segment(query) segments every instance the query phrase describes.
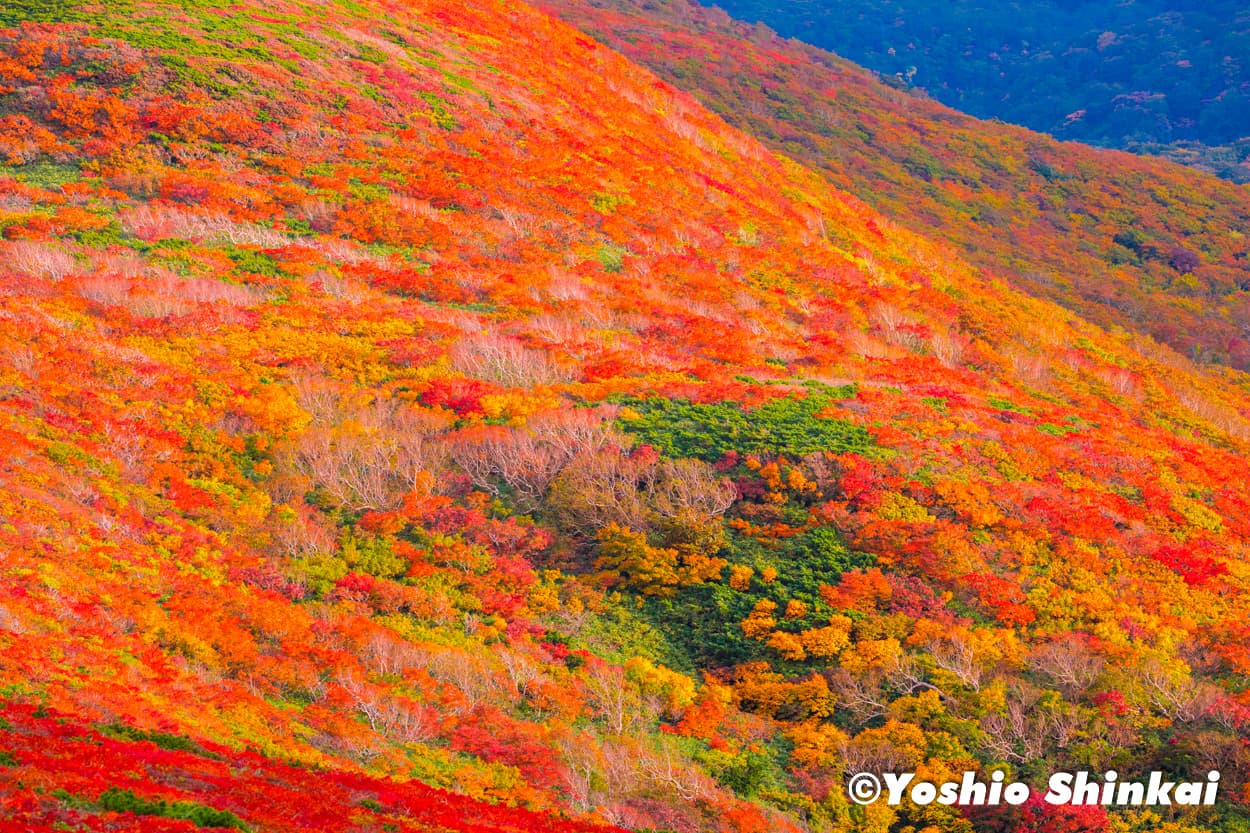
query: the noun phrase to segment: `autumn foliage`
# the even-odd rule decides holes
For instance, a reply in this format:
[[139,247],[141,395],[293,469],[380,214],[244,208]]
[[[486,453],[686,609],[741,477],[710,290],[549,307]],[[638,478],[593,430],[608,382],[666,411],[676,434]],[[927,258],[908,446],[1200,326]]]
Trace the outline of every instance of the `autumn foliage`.
[[[1250,774],[1247,694],[1250,401],[1242,372],[1194,362],[1139,330],[1111,330],[984,275],[900,210],[893,219],[731,127],[686,95],[575,28],[515,2],[156,3],[35,5],[0,35],[0,801],[0,829],[289,830],[966,830],[979,823],[948,807],[851,808],[841,787],[847,772],[1003,768],[1036,785],[1056,767],[1224,774],[1218,811],[1167,819],[1170,831],[1242,829]],[[1091,822],[1124,831],[1160,829],[1158,816],[1112,812]],[[1090,183],[1115,182],[1114,156],[1080,158]],[[1232,233],[1202,264],[1241,257]],[[1011,823],[1064,830],[1032,808]]]

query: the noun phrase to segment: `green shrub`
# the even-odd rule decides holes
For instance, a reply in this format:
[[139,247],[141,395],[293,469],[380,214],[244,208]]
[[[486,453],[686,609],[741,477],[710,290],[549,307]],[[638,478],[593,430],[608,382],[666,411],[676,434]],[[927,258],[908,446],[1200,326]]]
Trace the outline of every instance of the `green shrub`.
[[76,22],[84,19],[84,14],[77,7],[82,4],[73,0],[6,0],[0,7],[0,28],[14,27],[24,22],[41,22],[45,23],[64,22]]
[[609,273],[617,273],[621,272],[624,266],[624,257],[627,252],[627,250],[619,246],[605,243],[598,248],[597,253],[597,258],[605,271]]
[[716,773],[717,780],[734,791],[740,797],[749,797],[757,794],[761,786],[768,780],[773,768],[772,763],[767,756],[756,752],[745,751],[729,759]]
[[865,452],[873,444],[865,428],[844,421],[817,415],[838,398],[848,396],[855,390],[849,387],[824,391],[810,391],[806,397],[773,400],[751,411],[745,411],[735,403],[698,404],[662,399],[627,402],[639,415],[619,420],[623,429],[670,457],[692,457],[714,462],[730,451],[746,454],[777,454],[796,457],[815,452]]
[[97,800],[96,805],[100,810],[119,813],[128,812],[138,816],[157,816],[166,818],[187,820],[200,827],[211,827],[247,830],[246,824],[235,814],[191,802],[182,801],[168,802],[162,799],[147,799],[137,796],[129,790],[110,788],[103,792]]
[[[842,573],[853,569],[873,566],[877,562],[873,555],[850,552],[840,536],[832,527],[818,527],[788,540],[778,548],[772,558],[760,558],[760,564],[771,560],[779,571],[777,583],[785,589],[790,597],[814,604],[820,600],[819,589],[822,584],[836,584]],[[738,538],[740,545],[745,539]]]
[[267,277],[276,277],[282,274],[275,258],[264,253],[248,249],[233,248],[225,252],[241,272],[260,275]]
[[[827,624],[832,610],[820,595],[821,584],[836,585],[843,571],[875,565],[875,556],[850,551],[833,528],[819,527],[769,547],[757,539],[731,531],[720,554],[731,563],[752,566],[759,574],[766,566],[776,569],[777,577],[767,584],[757,580],[743,591],[722,582],[683,586],[674,598],[645,598],[644,611],[653,626],[682,658],[667,662],[677,668],[728,667],[764,658],[777,667],[785,667],[763,643],[746,637],[741,626],[758,601],[765,598],[783,608],[790,599],[806,603],[809,612],[803,619],[786,622],[784,629],[792,631],[811,629]],[[795,663],[791,669],[798,672],[803,666]]]
[[380,578],[400,579],[408,572],[410,565],[405,558],[394,553],[392,540],[384,537],[365,537],[359,538],[349,535],[343,539],[341,557],[352,571],[366,574]]
[[209,758],[216,759],[220,757],[204,749],[192,740],[184,736],[154,731],[147,731],[122,724],[116,723],[103,726],[100,730],[102,734],[120,740],[143,741],[150,742],[163,749],[174,751],[183,751]]

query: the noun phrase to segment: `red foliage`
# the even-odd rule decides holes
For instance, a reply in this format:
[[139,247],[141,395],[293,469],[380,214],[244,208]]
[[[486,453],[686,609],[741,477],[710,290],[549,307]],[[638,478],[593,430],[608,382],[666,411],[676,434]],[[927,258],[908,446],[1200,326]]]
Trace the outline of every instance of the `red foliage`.
[[[418,833],[525,833],[543,831],[578,833],[619,830],[504,806],[484,803],[409,781],[402,782],[343,771],[327,771],[281,764],[253,752],[239,752],[217,744],[200,743],[196,752],[163,749],[150,742],[120,741],[66,715],[41,713],[35,706],[10,703],[0,706],[5,725],[4,750],[18,762],[14,766],[0,766],[0,831],[7,833],[50,833],[67,825],[90,831],[164,831],[186,833],[198,829],[188,822],[153,816],[136,817],[74,808],[51,795],[61,790],[86,802],[94,801],[107,787],[129,790],[141,798],[191,802],[234,813],[251,828],[282,833],[311,833],[355,828],[363,823]],[[540,756],[534,752],[533,766],[541,766]]]
[[534,734],[534,728],[519,722],[491,706],[474,710],[454,731],[450,746],[456,750],[470,753],[486,760],[498,762],[516,767],[530,784],[545,789],[558,786],[566,776],[564,767],[550,747]]
[[1151,554],[1152,558],[1180,575],[1188,585],[1201,585],[1213,578],[1227,573],[1228,569],[1225,564],[1200,553],[1214,549],[1209,542],[1200,542],[1194,546],[1172,545],[1160,547]]
[[420,401],[425,405],[432,407],[443,407],[462,415],[481,413],[482,409],[480,402],[483,396],[497,392],[497,387],[481,380],[459,377],[442,377],[431,382],[425,392],[421,394]]

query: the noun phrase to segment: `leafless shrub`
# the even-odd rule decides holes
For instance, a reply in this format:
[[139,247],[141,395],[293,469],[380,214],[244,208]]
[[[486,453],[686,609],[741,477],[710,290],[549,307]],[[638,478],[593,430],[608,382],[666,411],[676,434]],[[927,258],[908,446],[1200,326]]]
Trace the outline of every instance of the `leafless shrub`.
[[1009,691],[1006,705],[1002,712],[992,712],[981,719],[982,746],[998,760],[1013,762],[1033,761],[1042,758],[1051,747],[1064,749],[1075,740],[1081,727],[1081,722],[1074,708],[1066,703],[1040,704],[1040,690],[1029,686],[1016,686]]
[[1045,675],[1069,695],[1079,694],[1091,687],[1102,671],[1105,663],[1102,657],[1080,641],[1071,639],[1053,641],[1032,651],[1028,658],[1029,666]]
[[381,510],[395,507],[410,491],[433,488],[450,459],[450,452],[442,437],[450,423],[444,415],[412,408],[390,400],[356,403],[330,381],[309,377],[295,382],[295,399],[312,416],[312,424],[287,453],[288,465],[326,491],[337,504],[356,510]]
[[586,340],[587,335],[584,328],[577,320],[566,315],[549,313],[536,316],[527,323],[529,331],[546,343],[561,346],[580,343]]
[[362,284],[347,280],[322,270],[318,270],[309,276],[308,280],[309,284],[319,284],[324,292],[331,297],[351,303],[358,303],[366,296],[367,288]]
[[649,529],[649,512],[640,482],[643,473],[638,462],[627,457],[616,448],[603,448],[581,454],[574,458],[553,483],[550,503],[563,527],[588,541],[593,540],[599,531],[611,523],[639,531]]
[[402,639],[396,637],[385,631],[378,631],[371,635],[366,646],[366,658],[369,665],[382,675],[400,675],[412,668],[428,667],[430,660],[428,652]]
[[149,291],[155,294],[182,300],[195,304],[223,303],[231,306],[246,307],[260,303],[267,297],[262,290],[248,286],[244,286],[210,278],[195,277],[181,278],[171,273],[158,276],[148,284]]
[[888,343],[903,347],[912,352],[921,352],[925,345],[925,340],[918,330],[913,317],[888,304],[880,304],[875,307],[870,316],[870,320]]
[[125,305],[133,314],[140,317],[158,319],[187,314],[193,309],[193,305],[179,298],[152,294],[139,294],[127,297]]
[[463,714],[484,703],[493,701],[503,694],[504,689],[494,671],[484,659],[470,655],[460,650],[451,649],[431,656],[429,665],[431,673],[435,678],[452,684],[461,693],[462,703],[449,708],[453,714]]
[[939,330],[931,335],[929,339],[929,348],[933,355],[946,367],[957,367],[962,362],[964,346],[958,335],[946,330]]
[[371,728],[391,741],[402,744],[426,742],[437,735],[437,722],[429,712],[410,699],[393,695],[380,686],[373,685],[350,673],[343,673],[336,679],[339,685],[348,696],[357,712],[366,718]]
[[117,275],[97,274],[83,278],[79,283],[77,289],[79,295],[87,300],[106,306],[120,306],[130,297],[131,279]]
[[929,649],[934,662],[938,667],[951,673],[965,686],[972,691],[979,691],[989,672],[972,641],[957,635],[940,639],[930,645]]
[[709,798],[715,793],[715,786],[711,779],[676,750],[673,742],[661,736],[657,749],[644,751],[638,758],[638,767],[654,788],[668,792],[685,803]]
[[692,512],[702,515],[721,516],[731,507],[736,498],[736,492],[728,481],[715,475],[709,467],[698,460],[690,459],[666,460],[660,462],[655,476],[650,479],[649,483],[652,506],[663,518],[680,518]]
[[1135,690],[1156,712],[1169,719],[1182,723],[1189,723],[1206,714],[1218,700],[1220,693],[1218,689],[1195,681],[1189,673],[1181,669],[1169,668],[1157,661],[1147,661],[1137,667],[1132,675]]
[[510,649],[502,649],[497,654],[509,681],[515,689],[518,695],[525,696],[531,693],[534,684],[542,679],[542,673],[540,668],[533,660],[521,653]]
[[112,250],[90,250],[88,253],[92,267],[92,273],[96,275],[113,276],[120,276],[126,278],[137,278],[147,273],[150,268],[136,253],[128,250],[122,251]]
[[1226,403],[1216,400],[1192,387],[1178,384],[1173,391],[1179,404],[1193,416],[1215,428],[1226,433],[1243,439],[1250,438],[1250,423],[1237,409]]
[[846,331],[843,335],[849,352],[866,358],[891,358],[901,354],[897,349],[893,349],[885,340],[867,332],[852,328]]
[[564,778],[571,805],[579,811],[584,812],[604,803],[603,790],[596,785],[601,785],[603,780],[598,774],[603,767],[602,753],[596,744],[589,743],[583,738],[564,737],[560,740],[558,745],[564,765]]
[[868,674],[853,674],[844,668],[837,668],[826,673],[830,688],[837,696],[839,707],[851,713],[861,725],[885,716],[888,712],[889,697],[883,689],[884,675],[880,673]]
[[361,420],[328,427],[311,427],[296,441],[293,458],[295,467],[328,493],[337,504],[357,511],[392,509],[409,492],[434,485],[433,477],[443,470],[447,454],[439,438],[446,426],[445,420],[430,413],[378,405],[360,414]]
[[0,241],[0,272],[8,272],[23,276],[58,281],[78,270],[77,262],[69,253],[50,243],[28,240]]
[[736,495],[731,486],[705,463],[695,460],[646,460],[624,455],[617,447],[606,446],[600,450],[580,454],[571,460],[552,485],[549,501],[559,520],[567,529],[587,540],[592,540],[601,529],[612,523],[642,532],[659,531],[674,543],[708,542],[715,538],[718,525],[713,522],[731,506]]
[[13,369],[24,375],[37,376],[37,355],[32,348],[22,345],[12,345],[5,348],[0,354],[6,358]]
[[1006,357],[1010,363],[1015,377],[1034,387],[1043,389],[1048,385],[1050,377],[1050,371],[1044,358],[1038,354],[1019,347],[1006,350]]
[[434,712],[421,706],[407,698],[392,697],[384,701],[379,721],[382,734],[392,741],[402,744],[425,743],[436,737],[438,733],[438,720]]
[[1108,387],[1114,394],[1131,398],[1141,398],[1141,387],[1136,375],[1126,369],[1115,367],[1099,368],[1097,375]]
[[642,698],[637,686],[625,676],[620,667],[597,663],[588,673],[586,681],[587,701],[608,732],[616,736],[620,736],[631,733],[645,722],[645,717]]
[[451,348],[451,359],[453,367],[462,373],[508,387],[521,388],[567,381],[571,378],[568,372],[558,366],[543,352],[526,347],[517,340],[502,336],[485,334],[462,339]]
[[558,302],[583,301],[589,299],[589,293],[585,285],[572,275],[562,272],[553,275],[546,290],[552,299]]
[[606,408],[561,410],[535,416],[523,427],[498,427],[463,434],[454,442],[452,453],[456,462],[471,478],[476,487],[493,494],[502,495],[506,488],[527,509],[536,508],[547,492],[552,481],[576,455],[625,442],[609,426],[616,409]]
[[168,205],[156,205],[144,203],[120,214],[119,219],[124,228],[143,239],[177,238],[191,240],[208,240],[228,242],[234,245],[250,245],[265,248],[277,248],[288,245],[292,242],[284,233],[252,223],[239,222],[220,212],[200,212]]
[[426,200],[422,200],[407,196],[391,194],[389,198],[389,203],[400,212],[442,222],[439,210]]

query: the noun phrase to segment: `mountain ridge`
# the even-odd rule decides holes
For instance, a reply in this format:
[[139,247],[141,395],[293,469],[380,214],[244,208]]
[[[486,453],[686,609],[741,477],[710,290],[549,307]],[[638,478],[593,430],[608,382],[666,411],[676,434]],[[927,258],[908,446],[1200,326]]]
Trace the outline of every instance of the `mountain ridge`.
[[1243,230],[1250,221],[1248,190],[1168,163],[1061,142],[1025,129],[983,121],[888,86],[841,58],[686,2],[649,3],[558,0],[543,5],[648,66],[772,148],[827,174],[831,182],[906,226],[926,230],[958,246],[964,259],[1030,293],[1053,300],[1100,324],[1144,332],[1199,361],[1213,361],[1244,369],[1246,254]]

